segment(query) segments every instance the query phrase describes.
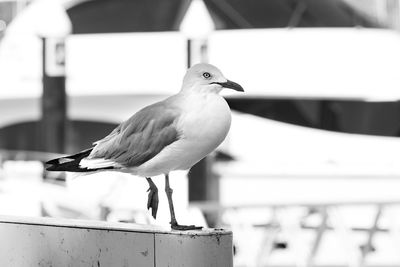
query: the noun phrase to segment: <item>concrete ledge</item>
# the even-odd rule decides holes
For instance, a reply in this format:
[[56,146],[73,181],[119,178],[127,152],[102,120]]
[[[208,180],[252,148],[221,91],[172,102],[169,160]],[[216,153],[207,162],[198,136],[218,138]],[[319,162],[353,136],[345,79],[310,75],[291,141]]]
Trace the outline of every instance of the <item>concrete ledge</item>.
[[233,265],[232,252],[232,232],[223,230],[207,229],[200,231],[172,231],[157,227],[124,223],[113,223],[98,221],[71,220],[63,219],[18,217],[0,216],[0,266],[96,266],[108,266],[112,267],[125,266],[187,266],[193,267],[202,266],[229,267]]

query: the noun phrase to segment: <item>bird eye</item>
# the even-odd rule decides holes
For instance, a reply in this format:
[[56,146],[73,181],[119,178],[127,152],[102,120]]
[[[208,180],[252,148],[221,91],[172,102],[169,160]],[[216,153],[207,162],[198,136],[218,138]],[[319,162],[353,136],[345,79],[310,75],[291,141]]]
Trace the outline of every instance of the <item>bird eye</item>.
[[212,75],[208,72],[204,72],[203,75],[204,78],[209,79],[211,76]]

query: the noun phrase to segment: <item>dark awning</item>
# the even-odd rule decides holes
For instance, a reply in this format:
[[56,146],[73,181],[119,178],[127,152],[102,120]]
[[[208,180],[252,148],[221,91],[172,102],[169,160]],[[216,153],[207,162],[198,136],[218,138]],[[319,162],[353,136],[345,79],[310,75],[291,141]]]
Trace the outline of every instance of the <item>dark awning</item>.
[[[356,26],[369,27],[378,27],[378,24],[360,13],[341,0],[245,0],[204,0],[207,7],[213,19],[217,29],[273,28],[282,27],[352,27]],[[178,31],[179,26],[191,0],[96,0],[82,2],[70,8],[67,12],[73,23],[73,33],[104,33],[127,32]]]
[[67,12],[72,22],[73,28],[73,33],[106,33],[129,32],[173,31],[178,30],[180,23],[187,8],[187,0],[96,0],[84,2],[70,8]]
[[[262,1],[256,0],[249,0],[245,1],[239,0],[205,0],[206,5],[213,15],[214,20],[217,25],[217,29],[259,28],[301,27],[352,27],[356,26],[369,27],[377,27],[376,23],[370,21],[343,1],[341,0],[266,0]],[[218,19],[223,22],[218,23]]]

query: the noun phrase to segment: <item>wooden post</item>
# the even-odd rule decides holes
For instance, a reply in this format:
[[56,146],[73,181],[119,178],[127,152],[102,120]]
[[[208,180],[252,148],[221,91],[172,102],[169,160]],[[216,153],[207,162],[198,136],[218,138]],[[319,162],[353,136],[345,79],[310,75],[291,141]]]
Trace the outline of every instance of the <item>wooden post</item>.
[[[214,201],[212,202],[218,203],[219,199],[219,187],[220,181],[218,176],[212,172],[212,165],[215,158],[211,156],[208,156],[202,160],[191,168],[188,175],[188,184],[189,202]],[[208,225],[212,227],[218,227],[219,214],[215,212],[209,212],[203,211],[206,220]]]
[[207,200],[210,201],[219,201],[219,180],[216,176],[212,171],[212,164],[215,158],[211,156],[208,156],[202,160],[198,163],[192,167],[188,175],[189,177],[189,201],[195,201],[195,202]]
[[42,106],[42,112],[41,131],[39,136],[41,136],[41,145],[43,150],[49,152],[56,152],[61,153],[65,152],[66,126],[66,106],[65,73],[65,40],[72,31],[72,25],[70,20],[63,5],[57,1],[44,1],[42,7],[46,9],[46,13],[39,17],[35,22],[38,36],[41,37],[43,46],[42,53],[42,79],[43,83]]
[[[43,151],[59,153],[65,153],[66,127],[67,127],[66,104],[65,75],[62,71],[58,71],[54,68],[60,67],[61,68],[65,66],[64,53],[63,40],[53,40],[46,38],[42,38],[43,48],[43,69],[42,67],[43,75],[42,114],[41,130],[42,146]],[[54,53],[53,57],[49,54]]]
[[204,266],[213,267],[233,267],[232,240],[232,233],[228,231],[211,229],[207,229],[200,231],[171,231],[143,225],[136,225],[128,223],[114,223],[99,221],[86,221],[46,218],[0,217],[0,232],[3,242],[0,242],[0,266],[80,266],[84,267],[101,266],[150,266],[165,267],[169,266],[198,267]]

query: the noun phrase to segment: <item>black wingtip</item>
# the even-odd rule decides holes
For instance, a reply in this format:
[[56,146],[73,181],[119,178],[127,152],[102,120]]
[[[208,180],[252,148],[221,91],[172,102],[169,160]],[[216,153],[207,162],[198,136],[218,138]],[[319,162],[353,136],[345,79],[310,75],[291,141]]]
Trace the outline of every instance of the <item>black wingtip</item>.
[[59,159],[57,158],[58,159],[53,159],[46,162],[45,163],[45,164],[56,165],[54,164],[59,164]]
[[91,153],[92,149],[92,148],[89,149],[80,152],[76,154],[63,157],[50,160],[46,162],[45,161],[46,165],[51,165],[44,168],[48,171],[56,171],[79,172],[92,172],[102,170],[111,170],[115,168],[113,166],[93,169],[89,169],[85,167],[82,168],[79,163],[82,159],[86,157]]

